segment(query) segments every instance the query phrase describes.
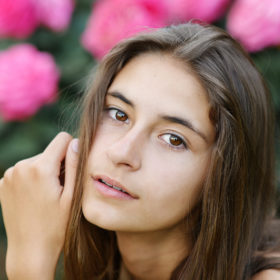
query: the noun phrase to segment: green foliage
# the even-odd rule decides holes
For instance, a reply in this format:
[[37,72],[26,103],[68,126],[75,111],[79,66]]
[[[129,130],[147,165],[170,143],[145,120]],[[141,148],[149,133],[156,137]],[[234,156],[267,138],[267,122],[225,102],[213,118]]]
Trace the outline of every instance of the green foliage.
[[[278,191],[280,194],[280,140],[279,142],[280,136],[280,125],[279,127],[280,121],[280,49],[272,48],[253,55],[253,59],[263,75],[266,81],[271,93],[274,106],[276,122],[275,133],[276,158],[276,176]],[[278,213],[280,214],[280,203],[278,203],[279,207]]]

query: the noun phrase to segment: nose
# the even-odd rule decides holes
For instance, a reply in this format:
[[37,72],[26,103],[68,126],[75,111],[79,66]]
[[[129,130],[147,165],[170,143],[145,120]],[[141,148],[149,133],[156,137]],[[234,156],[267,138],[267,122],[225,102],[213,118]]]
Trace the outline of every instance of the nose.
[[109,159],[115,164],[113,165],[126,167],[132,170],[138,170],[141,166],[142,159],[141,157],[144,141],[144,136],[142,131],[138,129],[133,129],[128,131],[117,140],[113,144],[109,146],[106,152]]

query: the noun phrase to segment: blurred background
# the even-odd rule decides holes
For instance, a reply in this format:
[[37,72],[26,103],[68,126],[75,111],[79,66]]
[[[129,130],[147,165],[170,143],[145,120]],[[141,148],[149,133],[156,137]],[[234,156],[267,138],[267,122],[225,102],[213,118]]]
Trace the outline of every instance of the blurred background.
[[[62,130],[75,134],[79,117],[79,108],[78,103],[89,79],[90,69],[120,40],[148,28],[154,28],[195,19],[214,24],[226,30],[239,41],[248,52],[265,78],[272,95],[277,125],[280,120],[280,4],[279,0],[160,0],[28,0],[0,0],[0,179],[3,175],[5,170],[20,160],[40,153],[57,133]],[[7,279],[5,275],[5,262],[6,240],[2,217],[0,211],[0,279]],[[280,190],[280,163],[279,126],[276,125],[275,137],[277,165],[276,175],[278,188]],[[59,265],[55,279],[62,279],[62,269]]]

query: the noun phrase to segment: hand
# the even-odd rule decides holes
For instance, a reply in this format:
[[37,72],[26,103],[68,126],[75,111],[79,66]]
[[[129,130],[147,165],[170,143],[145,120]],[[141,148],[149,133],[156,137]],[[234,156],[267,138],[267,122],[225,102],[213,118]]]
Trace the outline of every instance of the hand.
[[[0,181],[0,200],[2,208],[2,212],[7,235],[8,245],[6,260],[6,269],[9,279],[53,279],[57,262],[63,246],[65,238],[65,233],[68,220],[73,193],[77,161],[77,153],[73,150],[77,144],[77,139],[72,140],[72,138],[68,133],[63,132],[58,134],[48,146],[43,153],[22,161],[18,162],[15,166],[8,169]],[[59,177],[61,168],[61,163],[65,158],[65,182],[64,186],[61,185]]]

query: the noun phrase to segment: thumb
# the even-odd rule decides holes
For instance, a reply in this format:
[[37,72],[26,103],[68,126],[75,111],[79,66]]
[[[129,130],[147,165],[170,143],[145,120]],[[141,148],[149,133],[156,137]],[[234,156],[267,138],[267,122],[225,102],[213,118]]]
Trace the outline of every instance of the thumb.
[[65,180],[64,189],[62,194],[62,198],[63,200],[67,200],[67,202],[71,202],[72,200],[74,189],[76,175],[78,160],[78,150],[79,140],[77,139],[73,139],[70,143],[67,150],[65,161]]

